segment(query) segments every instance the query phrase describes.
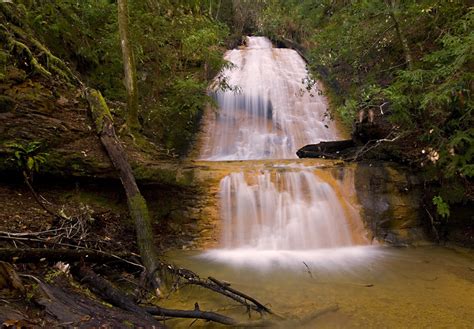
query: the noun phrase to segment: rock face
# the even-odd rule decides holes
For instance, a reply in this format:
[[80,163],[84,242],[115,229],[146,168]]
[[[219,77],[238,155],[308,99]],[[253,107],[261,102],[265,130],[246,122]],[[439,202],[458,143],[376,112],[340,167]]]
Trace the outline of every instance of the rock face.
[[[342,186],[346,185],[345,191],[354,208],[359,212],[367,231],[367,236],[369,240],[398,245],[418,244],[426,242],[426,236],[423,221],[423,214],[420,210],[421,198],[421,187],[415,175],[411,173],[404,167],[384,162],[376,163],[345,163],[340,161],[304,159],[297,162],[306,166],[313,166]],[[193,210],[200,233],[195,239],[191,248],[200,248],[218,247],[220,238],[221,224],[219,213],[219,183],[222,178],[232,172],[252,170],[252,167],[241,161],[231,162],[194,162],[194,177],[196,184],[200,186],[200,194],[197,198]],[[260,165],[259,170],[271,170],[276,167],[273,159],[265,161],[257,161]],[[287,164],[294,163],[294,160],[285,160],[280,162]]]
[[410,173],[406,168],[392,164],[382,163],[375,164],[361,163],[355,166],[354,184],[361,210],[361,215],[368,229],[378,240],[393,244],[416,244],[424,241],[426,237],[423,218],[423,214],[420,209],[422,195],[420,183],[414,174]]

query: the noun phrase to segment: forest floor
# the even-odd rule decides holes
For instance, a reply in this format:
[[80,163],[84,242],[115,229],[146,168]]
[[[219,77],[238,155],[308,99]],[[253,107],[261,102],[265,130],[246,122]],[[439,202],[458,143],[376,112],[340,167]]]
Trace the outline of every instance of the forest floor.
[[[6,78],[0,81],[0,92],[4,95],[0,100],[0,213],[0,249],[9,250],[33,248],[50,250],[57,249],[75,250],[86,248],[112,254],[138,254],[134,224],[130,218],[123,188],[93,128],[94,124],[88,113],[88,107],[78,89],[54,80],[36,76],[28,77],[18,68],[8,67]],[[180,198],[191,200],[196,192],[186,177],[178,182],[177,175],[179,168],[178,161],[170,157],[144,138],[133,139],[123,128],[120,116],[116,116],[116,126],[122,134],[122,140],[133,168],[147,198],[154,225],[156,246],[161,251],[171,248],[180,248],[194,238],[196,226],[179,217],[180,208],[185,204]],[[42,302],[45,290],[40,288],[37,280],[62,288],[70,299],[79,298],[94,300],[85,288],[68,274],[61,271],[60,263],[44,257],[36,261],[16,262],[14,258],[1,256],[0,261],[0,324],[7,328],[20,327],[47,327],[70,326],[51,313],[50,307]],[[32,182],[33,187],[46,207],[58,216],[53,216],[41,207],[25,183],[15,162],[15,149],[9,146],[13,143],[24,147],[33,142],[41,143],[39,151],[45,155],[46,160],[34,175]],[[99,261],[94,269],[102,271],[106,276],[119,277],[118,282],[127,282],[136,287],[140,287],[140,273],[130,274],[119,268],[111,268]],[[21,290],[13,284],[11,271],[21,274]],[[95,326],[94,322],[75,318],[84,327]],[[99,323],[117,327],[117,323],[108,321],[106,316]],[[65,256],[62,260],[65,264],[79,265]],[[114,111],[119,111],[121,104],[111,104]],[[94,309],[100,309],[100,301],[92,305]],[[133,323],[138,324],[140,320],[130,315]],[[120,311],[111,312],[116,318],[120,316]],[[106,314],[108,309],[100,311]]]

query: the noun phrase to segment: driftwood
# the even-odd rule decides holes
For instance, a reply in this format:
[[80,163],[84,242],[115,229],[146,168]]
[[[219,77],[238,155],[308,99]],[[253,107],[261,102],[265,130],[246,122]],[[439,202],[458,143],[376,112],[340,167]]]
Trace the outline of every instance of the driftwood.
[[119,291],[110,282],[94,273],[91,269],[84,266],[79,266],[73,273],[95,293],[108,302],[116,306],[139,315],[145,318],[151,318],[151,315],[155,315],[164,318],[170,317],[202,319],[228,325],[233,325],[238,323],[233,319],[217,313],[201,311],[197,303],[194,310],[189,311],[185,310],[175,310],[158,307],[148,307],[144,308],[137,305],[133,302],[132,298]]
[[183,310],[167,309],[159,307],[143,307],[150,315],[159,316],[160,319],[173,318],[180,318],[201,319],[227,325],[236,325],[239,323],[231,318],[214,312],[202,311],[199,308],[199,306],[196,302],[194,310]]
[[[84,248],[78,249],[73,249],[25,248],[0,248],[0,260],[20,263],[35,262],[42,260],[49,262],[61,261],[66,262],[72,262],[76,261],[105,263],[106,262],[113,262],[121,265],[122,267],[143,270],[142,266],[132,261],[134,254],[130,253],[120,253],[114,254],[102,251]],[[160,263],[160,268],[184,280],[187,284],[196,285],[211,290],[235,301],[243,305],[249,310],[253,310],[262,313],[266,313],[276,315],[270,309],[252,297],[235,289],[231,288],[230,284],[224,283],[214,278],[202,279],[195,273],[189,270],[175,267],[172,265],[164,263]],[[20,237],[17,239],[22,239],[25,237]]]
[[[35,262],[41,259],[45,261],[81,261],[81,265],[74,267],[72,273],[84,284],[104,300],[119,308],[140,316],[144,319],[151,316],[158,316],[160,320],[171,318],[181,318],[200,319],[228,325],[237,325],[237,321],[224,315],[213,312],[202,311],[197,304],[194,310],[183,310],[169,309],[156,306],[141,307],[135,304],[131,298],[117,289],[109,282],[84,265],[83,261],[98,262],[123,261],[131,254],[120,254],[121,257],[106,253],[88,250],[25,248],[27,249],[0,248],[0,259],[18,262]],[[86,316],[89,308],[93,309],[94,305],[90,305],[80,311],[68,309],[73,306],[65,304],[55,297],[53,302],[43,301],[39,304],[48,308],[49,312],[61,321],[74,323],[80,320],[68,313],[80,313]],[[253,298],[228,287],[220,281],[213,279],[217,283],[233,291],[235,296],[231,293],[223,293],[211,285],[201,284],[205,287],[250,306],[243,298],[238,299],[234,297],[241,295],[253,301],[265,309],[272,312]],[[45,285],[45,293],[62,296],[68,293],[61,288]],[[246,326],[262,326],[263,322],[249,322],[241,325]],[[185,269],[179,269],[184,273]],[[163,266],[172,266],[163,264]]]
[[235,289],[231,288],[230,284],[222,282],[212,277],[205,279],[200,278],[197,274],[189,270],[181,268],[177,268],[171,265],[162,263],[162,268],[166,268],[170,273],[184,280],[187,284],[200,286],[213,291],[231,299],[246,307],[248,311],[253,310],[261,314],[266,313],[278,316],[272,312],[272,310],[265,306],[254,298]]
[[35,299],[36,303],[45,308],[46,313],[55,318],[60,322],[63,327],[70,328],[128,328],[132,327],[153,328],[163,328],[163,325],[151,317],[145,317],[141,314],[139,314],[112,307],[107,307],[98,302],[91,299],[87,296],[77,293],[73,293],[71,287],[64,289],[56,284],[55,286],[38,281],[40,293]]
[[153,239],[153,235],[151,221],[146,202],[141,194],[134,177],[132,169],[127,160],[126,153],[120,141],[115,133],[112,116],[106,103],[100,92],[92,89],[87,89],[85,94],[90,105],[91,113],[96,125],[96,129],[101,141],[109,156],[114,166],[119,171],[119,176],[126,193],[130,214],[135,223],[137,242],[139,248],[142,261],[149,274],[149,281],[154,288],[158,288],[160,282],[157,276],[156,272],[159,266],[158,258]]
[[[310,144],[303,147],[296,152],[299,158],[315,158],[338,159],[346,161],[355,161],[363,159],[383,159],[387,157],[387,152],[381,151],[377,152],[377,148],[388,143],[395,142],[406,135],[399,133],[386,122],[379,120],[376,122],[358,122],[354,124],[352,134],[352,139],[348,140],[321,142],[317,144]],[[388,156],[387,160],[391,159]]]

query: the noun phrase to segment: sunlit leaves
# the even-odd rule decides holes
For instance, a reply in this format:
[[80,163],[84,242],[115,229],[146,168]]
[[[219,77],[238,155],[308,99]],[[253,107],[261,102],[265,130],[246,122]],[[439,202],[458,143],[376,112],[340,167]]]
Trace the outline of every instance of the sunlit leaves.
[[443,200],[441,196],[438,195],[438,196],[433,197],[432,201],[433,203],[436,207],[437,212],[441,217],[446,218],[450,216],[450,212],[449,205]]

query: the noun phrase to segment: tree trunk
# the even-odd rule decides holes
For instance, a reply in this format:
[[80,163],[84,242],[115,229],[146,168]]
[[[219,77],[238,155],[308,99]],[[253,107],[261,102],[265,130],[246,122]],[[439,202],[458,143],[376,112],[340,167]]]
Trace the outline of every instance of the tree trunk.
[[138,96],[137,83],[136,70],[133,52],[130,42],[129,20],[128,13],[128,0],[118,0],[118,21],[121,47],[122,51],[124,68],[124,76],[127,93],[127,105],[128,109],[127,114],[127,125],[133,130],[139,129],[140,125],[138,119]]
[[151,282],[156,288],[159,284],[156,274],[159,264],[158,258],[153,240],[152,226],[146,202],[141,194],[137,185],[130,165],[127,160],[126,154],[120,142],[115,133],[111,114],[103,97],[98,91],[89,88],[86,92],[86,96],[91,108],[92,115],[96,125],[97,132],[114,166],[119,172],[119,176],[126,193],[130,214],[135,223],[137,241],[142,261],[150,276]]
[[396,0],[384,0],[389,10],[389,15],[394,25],[396,31],[397,37],[402,47],[405,58],[406,64],[409,69],[413,69],[413,59],[411,54],[411,50],[409,46],[408,40],[406,39],[404,31],[402,26],[400,25],[396,8],[397,6]]

